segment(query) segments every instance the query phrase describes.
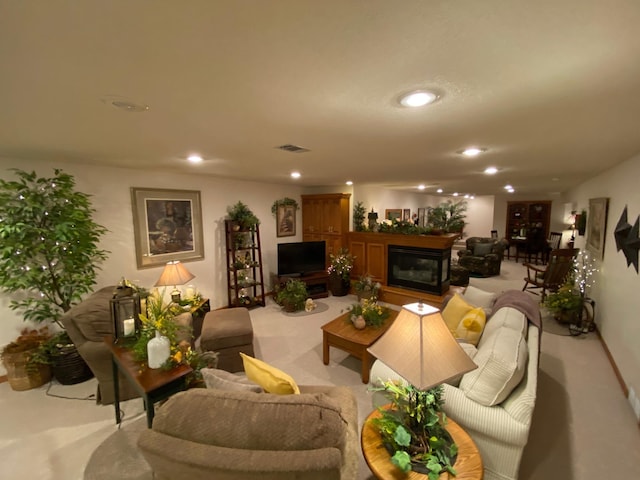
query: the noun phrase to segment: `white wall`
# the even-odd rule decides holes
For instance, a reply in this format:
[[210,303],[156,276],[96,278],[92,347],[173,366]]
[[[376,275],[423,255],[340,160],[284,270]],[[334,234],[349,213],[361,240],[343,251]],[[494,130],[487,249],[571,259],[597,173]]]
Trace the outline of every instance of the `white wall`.
[[[578,213],[583,209],[588,210],[590,198],[609,197],[608,218],[606,228],[605,247],[603,261],[599,263],[599,272],[595,276],[595,283],[590,296],[596,300],[596,323],[626,385],[633,388],[640,395],[640,277],[633,266],[629,266],[623,253],[616,250],[614,230],[626,205],[628,210],[628,221],[632,226],[640,214],[640,190],[638,180],[640,173],[640,154],[631,159],[584,183],[566,194],[566,201],[576,205]],[[576,247],[585,248],[586,236],[576,236]]]
[[[275,220],[271,213],[272,202],[287,196],[300,201],[301,187],[293,185],[275,185],[214,178],[196,174],[174,174],[170,175],[131,169],[121,169],[70,164],[62,162],[29,162],[0,159],[0,177],[7,179],[15,178],[8,168],[18,168],[29,171],[34,170],[41,176],[53,176],[53,168],[60,168],[75,177],[77,189],[92,196],[92,204],[96,211],[94,220],[110,231],[102,238],[100,246],[111,252],[98,275],[96,288],[116,284],[122,276],[146,287],[152,287],[159,277],[163,267],[137,269],[136,263],[130,187],[137,187],[197,190],[201,192],[205,259],[184,264],[196,276],[191,283],[206,297],[210,298],[212,309],[227,305],[225,245],[223,220],[226,214],[226,208],[240,200],[247,204],[261,220],[260,230],[266,287],[270,289],[270,273],[277,270],[277,243],[301,241],[301,210],[298,210],[296,237],[276,238]],[[20,314],[9,309],[9,296],[0,292],[0,345],[4,345],[17,337],[20,329],[26,326]]]

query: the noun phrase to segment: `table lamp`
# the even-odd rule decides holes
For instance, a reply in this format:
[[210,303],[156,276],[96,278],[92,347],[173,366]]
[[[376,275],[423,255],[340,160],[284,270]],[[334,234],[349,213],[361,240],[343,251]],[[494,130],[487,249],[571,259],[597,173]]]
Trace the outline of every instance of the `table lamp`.
[[182,285],[196,277],[188,271],[180,261],[176,260],[177,261],[171,261],[166,264],[162,273],[159,279],[154,286],[173,286],[174,288],[171,294],[172,301],[176,303],[180,302],[181,297],[181,293],[177,286]]
[[427,390],[447,381],[477,368],[476,364],[470,359],[455,339],[444,322],[439,309],[420,302],[403,306],[395,321],[378,341],[368,348],[368,352],[388,366],[419,390]]

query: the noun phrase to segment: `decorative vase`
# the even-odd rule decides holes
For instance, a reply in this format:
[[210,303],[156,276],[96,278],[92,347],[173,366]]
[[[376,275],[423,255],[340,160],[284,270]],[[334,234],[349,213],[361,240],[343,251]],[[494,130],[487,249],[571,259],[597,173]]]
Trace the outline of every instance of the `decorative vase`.
[[160,368],[165,361],[170,357],[170,343],[167,337],[162,336],[158,330],[156,330],[155,337],[150,340],[147,345],[148,367],[153,369]]
[[366,322],[364,318],[360,315],[358,316],[352,316],[352,322],[355,328],[359,330],[363,330],[366,326]]
[[331,293],[335,296],[345,296],[348,294],[350,286],[350,279],[343,279],[341,275],[331,274],[329,277],[329,285]]

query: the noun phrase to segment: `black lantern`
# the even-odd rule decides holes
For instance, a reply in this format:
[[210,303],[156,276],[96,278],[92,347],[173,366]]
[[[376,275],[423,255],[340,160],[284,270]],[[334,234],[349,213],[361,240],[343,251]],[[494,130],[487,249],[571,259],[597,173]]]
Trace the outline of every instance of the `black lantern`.
[[117,287],[111,300],[110,299],[111,314],[113,325],[114,343],[119,341],[128,340],[135,340],[140,330],[140,318],[141,308],[140,297],[132,288],[120,286]]

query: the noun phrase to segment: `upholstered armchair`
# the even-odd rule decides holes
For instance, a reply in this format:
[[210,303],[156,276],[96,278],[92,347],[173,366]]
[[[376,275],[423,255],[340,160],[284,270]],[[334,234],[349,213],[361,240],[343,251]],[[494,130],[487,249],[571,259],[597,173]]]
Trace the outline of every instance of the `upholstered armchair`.
[[467,269],[471,273],[487,276],[500,275],[500,268],[505,248],[505,243],[501,240],[495,238],[483,237],[471,237],[466,240],[466,249],[458,251],[459,260],[458,264]]

